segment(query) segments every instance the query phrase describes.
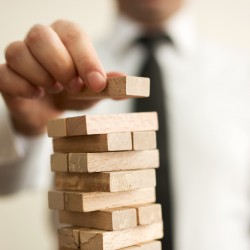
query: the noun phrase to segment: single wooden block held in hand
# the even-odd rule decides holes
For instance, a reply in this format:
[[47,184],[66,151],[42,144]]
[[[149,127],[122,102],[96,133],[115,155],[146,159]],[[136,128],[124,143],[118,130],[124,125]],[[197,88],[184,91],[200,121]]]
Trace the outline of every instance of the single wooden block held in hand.
[[[48,122],[48,133],[49,137],[60,137],[73,136],[84,135],[103,134],[124,132],[141,131],[154,131],[158,130],[158,120],[156,112],[141,112],[137,113],[114,114],[106,115],[90,115],[74,117],[62,119],[52,120]],[[57,125],[60,129],[56,130]]]
[[133,150],[143,150],[154,149],[157,147],[156,136],[156,132],[154,131],[139,131],[137,132],[133,132],[132,134],[133,146]]
[[154,169],[142,169],[144,170],[119,171],[113,172],[91,173],[82,173],[78,174],[70,173],[56,173],[55,178],[55,186],[57,190],[79,191],[90,192],[115,192],[131,190],[140,188],[151,187],[156,187],[156,174]]
[[65,153],[77,153],[94,152],[98,152],[119,151],[132,150],[132,137],[131,133],[127,132],[121,132],[119,133],[115,133],[96,135],[89,135],[61,138],[53,139],[53,144],[54,152]]
[[113,77],[107,78],[107,84],[106,88],[102,91],[98,93],[94,92],[88,88],[84,88],[81,92],[74,94],[73,94],[69,97],[72,99],[82,99],[105,98],[132,98],[149,97],[150,93],[150,80],[151,79],[142,77],[126,76],[123,76],[119,77]]
[[[96,172],[101,172],[114,171],[125,170],[157,168],[159,167],[159,151],[155,149],[155,150],[130,151],[118,152],[89,153],[81,153],[59,154],[55,154],[51,156],[51,167],[52,171],[59,172],[65,172],[60,170],[63,166],[67,166],[68,171],[73,173]],[[63,167],[64,171],[65,167]]]
[[112,209],[102,210],[91,212],[83,213],[85,212],[77,212],[59,211],[59,217],[60,223],[68,224],[85,227],[90,228],[100,229],[107,230],[112,230],[110,231],[132,228],[137,226],[137,217],[135,208],[114,208]]
[[141,204],[146,203],[152,203],[156,201],[155,192],[155,188],[142,188],[140,189],[112,193],[104,192],[64,192],[65,204],[64,203],[65,210],[69,211],[82,212],[87,212],[100,210],[119,207],[126,206]]

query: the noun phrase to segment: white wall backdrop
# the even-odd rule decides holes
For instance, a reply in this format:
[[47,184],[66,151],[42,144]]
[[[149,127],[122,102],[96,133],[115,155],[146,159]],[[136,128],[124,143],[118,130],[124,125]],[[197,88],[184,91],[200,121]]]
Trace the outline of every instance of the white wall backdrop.
[[[72,20],[82,24],[92,38],[97,38],[109,30],[113,19],[115,15],[115,0],[19,0],[0,0],[0,62],[4,62],[4,48],[12,41],[22,39],[28,30],[33,24],[38,23],[48,24],[59,18],[64,18]],[[0,249],[4,249],[13,250],[17,249],[28,250],[55,250],[55,237],[52,231],[49,223],[46,196],[46,190],[44,191],[27,191],[8,197],[0,197]],[[198,28],[203,35],[219,41],[224,44],[250,53],[250,0],[189,0],[191,4],[190,6],[196,20]]]
[[0,0],[0,60],[3,60],[3,54],[2,52],[8,43],[14,40],[22,39],[25,35],[31,26],[37,23],[45,24],[49,24],[58,19],[67,19],[82,24],[83,26],[90,36],[95,38],[103,35],[109,28],[115,14],[114,1],[112,0],[104,0],[100,1],[96,0],[22,0]]
[[189,0],[193,13],[196,18],[196,22],[198,27],[202,34],[206,36],[211,37],[220,41],[229,46],[233,47],[237,49],[244,50],[250,52],[250,1],[248,0]]
[[[36,23],[48,24],[59,18],[65,18],[82,24],[88,33],[93,38],[97,38],[103,35],[109,30],[115,15],[115,0],[74,0],[72,1],[66,0],[0,0],[0,62],[4,60],[2,52],[8,43],[14,40],[22,39],[31,26]],[[186,0],[189,4],[196,20],[197,26],[203,35],[214,38],[228,45],[236,48],[250,50],[250,0]]]

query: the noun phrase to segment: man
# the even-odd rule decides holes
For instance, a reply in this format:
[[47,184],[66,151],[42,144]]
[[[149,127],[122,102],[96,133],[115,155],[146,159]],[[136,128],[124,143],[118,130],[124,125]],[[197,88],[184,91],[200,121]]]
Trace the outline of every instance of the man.
[[[143,33],[153,33],[164,30],[173,43],[161,43],[156,49],[156,57],[161,67],[165,84],[163,90],[167,97],[169,140],[171,154],[171,180],[173,184],[173,193],[175,249],[182,250],[235,250],[250,249],[249,224],[250,220],[249,185],[250,112],[249,110],[250,94],[249,64],[242,58],[209,44],[205,44],[198,39],[190,21],[180,9],[183,4],[182,0],[117,0],[118,6],[121,14],[112,37],[97,47],[99,52],[97,56],[86,35],[79,26],[67,21],[58,21],[50,26],[35,25],[29,32],[24,41],[12,43],[6,50],[6,64],[0,66],[0,90],[3,95],[13,127],[17,134],[5,133],[6,139],[13,137],[33,151],[40,139],[36,138],[27,142],[25,137],[33,137],[44,133],[47,120],[58,116],[66,109],[78,110],[86,108],[93,104],[85,101],[77,102],[67,99],[67,93],[76,92],[86,86],[98,92],[105,87],[106,71],[119,71],[137,76],[143,62],[144,48],[137,42]],[[10,191],[29,184],[23,174],[31,164],[25,164],[32,154],[24,152],[24,157],[16,163],[17,152],[0,158],[2,163],[0,175],[2,190]],[[131,102],[122,103],[112,107],[120,111],[131,111]],[[103,107],[104,112],[111,111],[109,103],[100,103],[97,108]],[[100,62],[105,63],[105,71]],[[43,145],[39,144],[40,152]]]

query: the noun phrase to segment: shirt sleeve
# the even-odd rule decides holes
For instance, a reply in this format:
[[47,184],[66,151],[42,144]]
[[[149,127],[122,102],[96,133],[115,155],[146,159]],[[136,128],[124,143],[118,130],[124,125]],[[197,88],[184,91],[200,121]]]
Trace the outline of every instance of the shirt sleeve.
[[43,188],[51,184],[52,175],[49,168],[49,158],[52,151],[51,140],[45,135],[34,137],[27,137],[17,134],[14,130],[8,114],[8,111],[0,97],[0,113],[1,117],[0,128],[0,194],[9,194],[25,188]]
[[18,152],[18,148],[16,147],[15,140],[14,136],[11,122],[9,118],[8,112],[1,97],[0,98],[0,116],[1,114],[0,121],[1,119],[0,126],[0,166],[15,162],[19,160],[21,152]]

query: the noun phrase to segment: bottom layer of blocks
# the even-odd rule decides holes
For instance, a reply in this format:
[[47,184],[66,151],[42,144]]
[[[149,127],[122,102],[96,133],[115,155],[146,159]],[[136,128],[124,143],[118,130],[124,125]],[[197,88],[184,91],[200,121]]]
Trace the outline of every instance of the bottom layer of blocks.
[[[75,227],[68,227],[62,228],[58,230],[59,238],[59,242],[60,250],[80,249],[83,250],[116,250],[121,249],[126,250],[130,249],[153,250],[161,250],[161,243],[158,241],[154,241],[155,239],[159,239],[163,237],[163,225],[162,222],[144,226],[138,226],[134,228],[121,230],[117,231],[108,231]],[[143,238],[144,243],[140,242]]]

